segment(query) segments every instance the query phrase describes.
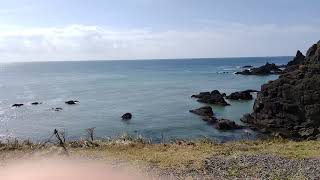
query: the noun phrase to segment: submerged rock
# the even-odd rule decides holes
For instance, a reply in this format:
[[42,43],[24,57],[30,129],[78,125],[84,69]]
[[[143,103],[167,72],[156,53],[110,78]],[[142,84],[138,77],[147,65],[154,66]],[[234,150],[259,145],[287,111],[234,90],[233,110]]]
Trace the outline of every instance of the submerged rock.
[[211,92],[202,92],[197,95],[193,95],[190,97],[199,99],[197,101],[202,103],[218,105],[224,106],[228,106],[229,104],[225,101],[224,97],[225,96],[218,91],[219,90],[215,90],[210,93]]
[[253,108],[253,112],[249,115],[248,114],[241,118],[242,121],[253,125],[259,128],[267,128],[271,133],[280,132],[286,137],[294,139],[309,139],[318,135],[319,135],[320,119],[320,63],[319,59],[320,55],[320,41],[309,49],[304,61],[302,60],[303,56],[298,52],[296,57],[292,61],[288,63],[289,66],[285,69],[283,74],[277,79],[261,86],[261,90],[258,94]]
[[257,68],[247,69],[241,72],[236,72],[236,74],[247,75],[265,75],[276,74],[280,74],[282,71],[279,66],[275,65],[274,63],[270,64],[271,63],[266,63],[266,64],[262,66]]
[[206,122],[211,124],[216,123],[218,119],[216,117],[212,116],[211,117],[207,116],[206,117],[202,117],[202,120]]
[[126,114],[122,115],[122,119],[124,120],[128,120],[132,119],[132,114],[130,113],[124,113]]
[[52,108],[51,110],[58,112],[63,110],[63,108],[58,107],[56,108]]
[[72,105],[78,104],[80,102],[75,100],[69,100],[71,101],[66,101],[65,104]]
[[24,105],[25,104],[13,104],[12,107],[20,107]]

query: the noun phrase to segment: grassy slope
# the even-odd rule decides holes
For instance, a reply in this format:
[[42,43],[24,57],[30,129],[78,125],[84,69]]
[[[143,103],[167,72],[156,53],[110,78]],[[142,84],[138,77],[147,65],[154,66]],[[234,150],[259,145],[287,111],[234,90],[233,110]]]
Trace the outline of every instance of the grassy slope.
[[[206,159],[215,156],[229,157],[247,154],[266,154],[277,155],[283,157],[296,159],[313,158],[320,158],[320,141],[312,141],[296,142],[278,139],[266,140],[232,142],[220,144],[204,140],[196,142],[178,142],[166,144],[152,144],[146,143],[132,139],[119,139],[116,140],[96,142],[94,147],[91,143],[85,142],[75,142],[67,144],[69,153],[73,157],[82,157],[92,159],[96,159],[104,161],[119,162],[123,162],[131,164],[135,166],[140,165],[143,167],[155,167],[160,170],[177,172],[194,171],[201,171]],[[27,157],[35,152],[45,157],[51,152],[57,152],[56,147],[52,145],[41,147],[39,145],[18,143],[0,144],[0,159],[2,164],[9,160],[23,158]]]
[[183,169],[192,167],[197,169],[200,168],[206,158],[216,155],[226,156],[230,156],[244,154],[267,154],[278,155],[283,157],[299,159],[304,158],[320,158],[320,141],[311,141],[297,142],[281,140],[268,140],[266,141],[250,141],[232,142],[221,144],[205,141],[201,141],[194,143],[181,143],[159,144],[130,143],[126,145],[117,143],[105,144],[95,148],[73,148],[70,153],[85,156],[89,155],[102,158],[105,157],[112,157],[119,160],[124,160],[130,162],[140,162],[155,165],[161,168],[168,168]]

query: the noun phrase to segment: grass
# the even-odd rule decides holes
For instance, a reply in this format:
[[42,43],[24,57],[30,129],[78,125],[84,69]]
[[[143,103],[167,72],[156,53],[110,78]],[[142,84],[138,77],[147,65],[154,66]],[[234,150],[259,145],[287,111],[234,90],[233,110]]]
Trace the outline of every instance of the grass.
[[297,142],[280,139],[271,139],[269,140],[243,141],[223,143],[216,143],[209,141],[185,142],[177,142],[166,144],[152,144],[140,142],[126,143],[116,143],[112,142],[106,143],[101,143],[99,147],[91,148],[75,148],[71,150],[71,154],[74,154],[84,156],[90,155],[101,158],[106,158],[111,157],[117,160],[137,163],[143,163],[166,169],[174,168],[180,170],[191,169],[200,169],[206,159],[212,156],[235,156],[243,154],[270,154],[288,158],[300,159],[307,158],[320,158],[320,141],[307,141]]
[[[95,141],[94,143],[87,141],[82,141],[68,142],[66,145],[71,157],[82,157],[92,159],[96,159],[115,162],[124,162],[129,164],[155,167],[164,170],[173,169],[176,171],[197,170],[201,170],[206,159],[213,156],[223,156],[228,157],[246,154],[269,154],[283,157],[296,159],[313,158],[320,158],[320,141],[307,141],[297,142],[280,139],[259,140],[251,141],[242,141],[223,143],[217,143],[207,140],[201,140],[194,142],[179,141],[165,144],[152,144],[146,141],[142,138],[135,138],[127,136],[114,139]],[[32,155],[36,152],[47,152],[41,154],[45,156],[50,154],[49,150],[57,146],[55,145],[49,145],[35,144],[28,142],[24,142],[12,141],[14,142],[0,143],[0,159],[3,164],[9,160],[22,158],[28,155]],[[230,174],[239,173],[237,169],[230,169]],[[57,152],[55,149],[53,152]],[[249,169],[245,171],[251,171]]]

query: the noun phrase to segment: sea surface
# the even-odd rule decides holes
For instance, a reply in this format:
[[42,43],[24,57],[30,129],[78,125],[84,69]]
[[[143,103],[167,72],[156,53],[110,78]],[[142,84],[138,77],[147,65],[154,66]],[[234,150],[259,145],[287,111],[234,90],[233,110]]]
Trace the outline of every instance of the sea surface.
[[[96,136],[101,138],[118,136],[123,134],[140,135],[154,141],[178,139],[194,139],[206,137],[221,141],[255,138],[256,134],[247,130],[227,131],[220,131],[207,124],[196,115],[189,113],[190,109],[198,108],[204,105],[191,98],[191,94],[196,94],[202,91],[211,91],[217,89],[228,94],[235,91],[250,89],[260,90],[261,85],[278,77],[274,75],[266,76],[251,76],[235,75],[234,72],[240,71],[242,66],[247,65],[259,66],[271,61],[277,64],[286,64],[292,57],[267,57],[263,58],[180,59],[168,60],[91,61],[71,62],[40,62],[18,63],[6,63],[0,64],[0,133],[1,139],[11,138],[43,140],[49,137],[55,128],[64,130],[68,139],[86,138],[86,128],[95,127]],[[217,117],[231,119],[240,124],[240,117],[244,114],[252,111],[253,101],[230,101],[231,106],[226,107],[212,106]],[[127,121],[121,120],[121,115],[130,111],[133,115],[133,120]],[[77,105],[71,106],[63,103],[68,100],[77,100],[81,102]],[[18,109],[10,107],[16,103],[26,104]],[[29,104],[36,101],[44,103],[35,107]],[[60,107],[64,109],[59,112],[52,111],[51,108]]]

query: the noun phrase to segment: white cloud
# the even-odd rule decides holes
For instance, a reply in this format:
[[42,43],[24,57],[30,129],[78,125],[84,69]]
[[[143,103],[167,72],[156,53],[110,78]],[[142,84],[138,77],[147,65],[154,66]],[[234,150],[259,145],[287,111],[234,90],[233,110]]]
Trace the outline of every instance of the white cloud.
[[260,56],[287,55],[293,55],[297,49],[309,47],[311,43],[318,41],[319,35],[319,28],[314,26],[303,26],[305,25],[281,27],[274,25],[267,25],[251,26],[240,24],[231,23],[218,26],[203,27],[199,30],[187,31],[176,30],[164,31],[155,31],[144,29],[131,29],[123,30],[98,26],[72,25],[59,28],[7,28],[0,28],[0,61],[27,61],[50,60],[96,60],[119,59],[144,59],[167,58],[202,57]]

